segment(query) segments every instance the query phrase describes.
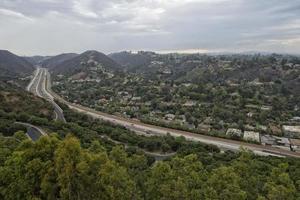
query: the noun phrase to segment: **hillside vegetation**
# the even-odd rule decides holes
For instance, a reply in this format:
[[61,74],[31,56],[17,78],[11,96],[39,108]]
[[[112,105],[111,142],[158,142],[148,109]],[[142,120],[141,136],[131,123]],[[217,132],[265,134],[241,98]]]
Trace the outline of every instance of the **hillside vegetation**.
[[34,67],[33,64],[32,64],[25,59],[14,54],[8,51],[4,50],[0,50],[0,80],[7,80],[28,75],[29,75],[34,71]]
[[[159,199],[172,200],[212,199],[221,200],[295,200],[300,198],[300,160],[293,158],[260,157],[245,151],[238,153],[227,152],[221,153],[216,147],[188,141],[182,138],[151,136],[152,137],[139,136],[121,127],[90,118],[85,115],[73,112],[62,105],[68,123],[57,122],[52,120],[50,116],[37,112],[44,109],[50,111],[48,103],[16,88],[6,85],[1,100],[1,122],[8,119],[13,121],[22,119],[22,112],[27,112],[23,120],[41,127],[47,131],[49,136],[40,138],[37,142],[30,141],[24,134],[22,127],[14,127],[14,129],[3,129],[9,126],[2,125],[1,132],[8,137],[0,136],[0,199],[9,200],[38,199],[86,199],[129,200],[136,199],[155,200]],[[152,157],[148,156],[145,150],[150,151],[176,152],[176,155],[164,161],[155,161]],[[16,101],[21,97],[26,101],[29,105]],[[34,103],[39,106],[30,107]],[[9,98],[4,96],[9,93]]]

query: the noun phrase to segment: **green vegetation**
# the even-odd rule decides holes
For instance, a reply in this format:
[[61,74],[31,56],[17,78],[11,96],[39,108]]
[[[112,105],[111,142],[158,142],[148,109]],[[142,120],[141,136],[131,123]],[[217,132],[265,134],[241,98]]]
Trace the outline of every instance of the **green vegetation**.
[[[90,63],[80,72],[69,77],[60,75],[55,78],[53,89],[70,102],[78,103],[101,111],[129,118],[135,118],[148,123],[222,137],[230,137],[225,135],[227,128],[238,128],[242,130],[256,131],[265,134],[271,134],[282,136],[281,124],[298,125],[299,121],[293,121],[293,118],[300,116],[299,104],[300,96],[299,86],[300,64],[300,58],[286,55],[242,55],[210,56],[195,54],[188,55],[182,54],[173,54],[161,55],[149,52],[140,52],[137,54],[123,53],[118,60],[124,62],[124,72],[103,70],[102,66],[96,63]],[[131,60],[135,67],[132,69]]]
[[14,123],[17,121],[26,122],[38,125],[46,123],[52,118],[53,112],[53,108],[49,103],[42,99],[36,97],[24,91],[19,88],[15,87],[3,82],[0,82],[0,134],[3,134],[5,136],[10,136],[14,134],[18,130],[26,130],[21,126]]
[[[6,136],[0,136],[0,199],[8,200],[39,199],[116,199],[144,199],[148,200],[165,199],[189,199],[256,200],[292,200],[300,198],[300,160],[293,158],[260,157],[244,150],[240,153],[226,152],[221,153],[217,147],[187,141],[183,138],[174,138],[170,136],[160,137],[137,136],[124,128],[100,121],[72,111],[62,105],[68,123],[57,122],[52,120],[51,116],[52,108],[47,102],[7,85],[2,85],[1,112],[1,132]],[[9,127],[16,120],[22,120],[39,126],[48,131],[49,136],[41,138],[34,143],[25,136],[23,127]],[[176,152],[176,155],[163,161],[156,161],[147,155],[145,150],[159,152]],[[22,104],[18,99],[19,94],[26,103]],[[10,120],[11,124],[5,124],[5,120]],[[123,143],[119,146],[114,141]],[[25,117],[21,119],[21,112]],[[7,101],[14,98],[16,101]],[[35,108],[31,105],[35,103]]]
[[[127,154],[120,145],[108,150],[95,140],[89,148],[82,148],[79,140],[70,135],[61,141],[55,133],[49,137],[43,137],[34,143],[23,137],[21,132],[10,138],[0,138],[0,153],[1,157],[0,164],[0,198],[9,200],[26,199],[114,199],[154,199],[210,199],[235,200],[247,199],[292,200],[300,197],[299,183],[300,171],[300,160],[265,157],[257,157],[245,151],[234,157],[230,157],[226,154],[221,155],[215,160],[210,160],[205,163],[200,161],[202,156],[201,152],[174,157],[168,161],[160,161],[153,164],[148,163],[146,157],[141,154]],[[214,156],[205,155],[211,158]]]

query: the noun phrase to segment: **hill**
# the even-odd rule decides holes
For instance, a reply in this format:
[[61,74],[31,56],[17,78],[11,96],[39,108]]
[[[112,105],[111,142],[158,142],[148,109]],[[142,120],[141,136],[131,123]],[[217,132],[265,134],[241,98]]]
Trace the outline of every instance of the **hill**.
[[144,52],[132,53],[133,52],[124,51],[122,52],[114,53],[107,55],[116,62],[125,67],[130,71],[136,69],[136,68],[149,65],[151,62],[151,56],[150,56]]
[[49,57],[49,58],[42,61],[41,63],[42,67],[50,69],[52,69],[58,66],[62,63],[75,57],[79,55],[78,54],[72,53],[63,53],[65,54],[56,55],[58,56]]
[[85,71],[89,68],[95,67],[102,68],[109,71],[120,70],[121,66],[110,58],[104,54],[96,51],[87,51],[73,58],[67,60],[55,66],[52,70],[55,74],[63,74],[72,75],[80,72]]
[[0,75],[0,79],[9,79],[14,78],[20,76],[24,76],[30,74],[34,70],[34,66],[29,62],[23,58],[16,55],[6,50],[0,50],[0,69],[1,73]]
[[24,57],[23,58],[29,62],[34,65],[38,65],[39,64],[45,60],[51,58],[51,56],[28,56],[28,57],[26,56]]

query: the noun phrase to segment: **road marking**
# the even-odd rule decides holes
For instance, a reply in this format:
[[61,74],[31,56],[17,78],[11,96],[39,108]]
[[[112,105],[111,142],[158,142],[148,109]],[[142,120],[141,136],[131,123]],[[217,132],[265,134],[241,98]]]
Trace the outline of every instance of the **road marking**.
[[32,80],[31,80],[29,84],[26,88],[27,91],[31,91],[30,90],[36,78],[39,71],[38,67],[34,72],[34,76]]
[[42,96],[39,91],[39,87],[43,72],[43,70],[41,70],[38,81],[36,85],[35,89],[37,96],[41,97],[42,99]]

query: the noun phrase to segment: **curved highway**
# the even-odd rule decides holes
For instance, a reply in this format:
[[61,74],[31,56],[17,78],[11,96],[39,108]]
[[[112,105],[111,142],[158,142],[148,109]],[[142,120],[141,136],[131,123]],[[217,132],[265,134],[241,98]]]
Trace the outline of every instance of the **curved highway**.
[[276,148],[275,147],[252,144],[244,142],[221,138],[203,135],[185,131],[178,130],[156,126],[147,124],[137,121],[116,116],[97,111],[90,108],[68,102],[58,95],[51,90],[50,79],[50,75],[47,69],[40,68],[41,73],[35,73],[47,77],[45,85],[45,78],[44,81],[37,81],[45,86],[41,87],[41,93],[51,98],[53,102],[54,98],[61,102],[65,104],[70,108],[74,110],[91,116],[97,118],[116,124],[123,126],[135,132],[141,133],[146,135],[150,133],[152,134],[163,135],[169,134],[175,137],[183,136],[188,140],[197,141],[202,143],[215,145],[224,150],[228,150],[239,151],[241,147],[250,150],[259,155],[286,156],[296,157],[300,158],[300,153],[290,151]]
[[30,139],[34,141],[38,140],[41,136],[43,136],[47,135],[45,131],[44,131],[40,128],[31,124],[27,123],[19,122],[14,122],[17,124],[25,126],[27,128],[27,132],[26,134]]
[[38,69],[34,72],[34,76],[32,80],[29,84],[27,88],[27,91],[31,92],[37,96],[38,96],[45,99],[50,102],[53,106],[54,107],[54,111],[55,119],[58,120],[65,122],[67,122],[66,121],[63,114],[63,110],[56,104],[52,95],[47,92],[46,88],[49,82],[50,77],[46,70],[41,68],[36,68]]

